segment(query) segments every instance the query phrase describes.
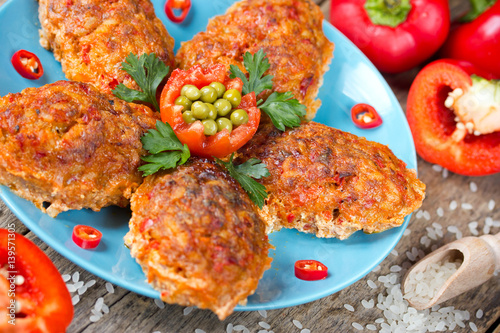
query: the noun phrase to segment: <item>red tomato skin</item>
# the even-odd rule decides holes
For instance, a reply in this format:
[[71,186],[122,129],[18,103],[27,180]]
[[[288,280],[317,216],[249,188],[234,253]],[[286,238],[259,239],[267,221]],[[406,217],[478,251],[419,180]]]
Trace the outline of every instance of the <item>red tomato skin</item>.
[[453,24],[448,37],[439,54],[444,58],[450,58],[469,61],[476,66],[481,68],[493,74],[496,78],[500,78],[500,1],[496,1],[496,3],[471,22],[460,24]]
[[[25,283],[16,287],[16,298],[22,303],[22,299],[28,299],[36,303],[31,312],[24,312],[21,304],[21,313],[24,317],[18,316],[16,320],[16,327],[19,332],[34,333],[42,332],[59,333],[65,332],[73,317],[73,307],[70,294],[59,272],[47,255],[28,239],[15,232],[15,270],[25,278]],[[8,230],[0,228],[0,265],[4,267],[8,259],[8,249],[11,245],[12,239]],[[0,332],[5,323],[0,319]],[[0,298],[7,297],[6,294],[1,293]],[[5,322],[7,328],[12,326]],[[43,330],[46,326],[47,331]]]
[[358,47],[372,62],[380,71],[388,73],[399,73],[410,69],[426,60],[435,53],[444,42],[449,31],[450,23],[449,5],[447,0],[411,0],[410,3],[412,7],[405,21],[394,28],[387,26],[373,24],[364,7],[366,0],[332,0],[331,4],[330,21],[338,29]]
[[224,65],[218,64],[203,70],[199,65],[194,66],[188,70],[182,70],[178,69],[174,70],[163,90],[161,95],[160,102],[161,118],[163,122],[168,122],[171,126],[179,140],[184,144],[187,144],[192,155],[203,157],[214,157],[221,158],[230,154],[240,148],[251,139],[257,130],[260,119],[260,111],[256,106],[256,98],[253,92],[243,96],[239,107],[247,111],[249,118],[248,123],[235,128],[230,134],[224,130],[212,136],[205,136],[203,132],[203,126],[201,122],[197,121],[191,124],[186,124],[182,118],[182,107],[174,104],[175,99],[179,96],[182,88],[185,84],[192,84],[200,88],[209,84],[215,81],[223,83],[227,89],[237,89],[241,94],[243,83],[239,78],[229,79]]
[[470,74],[455,63],[444,60],[439,60],[431,63],[422,69],[411,85],[408,97],[406,114],[418,155],[428,162],[438,164],[455,173],[468,176],[483,176],[500,172],[500,132],[477,136],[467,135],[462,141],[456,142],[451,137],[456,125],[454,118],[455,114],[444,106],[444,101],[449,91],[459,88],[467,91],[472,84]]

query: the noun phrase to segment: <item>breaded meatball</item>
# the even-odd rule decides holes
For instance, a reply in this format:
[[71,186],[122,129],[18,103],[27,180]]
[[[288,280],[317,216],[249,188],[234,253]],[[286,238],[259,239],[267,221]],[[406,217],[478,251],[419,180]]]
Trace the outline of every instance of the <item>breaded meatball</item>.
[[161,299],[165,302],[210,309],[222,320],[230,314],[238,303],[246,301],[246,297],[253,294],[264,271],[270,267],[271,260],[268,256],[269,243],[265,231],[265,225],[256,212],[253,204],[239,184],[215,163],[206,159],[191,158],[187,163],[170,172],[164,172],[149,176],[133,195],[131,203],[132,217],[129,224],[130,230],[125,239],[132,255],[142,267],[150,284],[161,293]]
[[7,186],[17,195],[33,202],[38,208],[54,217],[61,212],[73,209],[89,208],[98,212],[102,207],[111,205],[126,206],[132,193],[142,182],[142,175],[137,169],[141,162],[140,158],[144,153],[140,139],[144,132],[154,127],[157,117],[150,109],[142,105],[130,104],[109,95],[102,94],[95,88],[88,84],[64,81],[59,81],[39,88],[27,88],[20,93],[10,94],[0,99],[0,183]]
[[[228,69],[231,64],[238,66],[244,73],[243,56],[247,51],[253,54],[262,48],[270,61],[270,68],[266,73],[274,76],[274,90],[280,92],[291,91],[298,100],[307,107],[307,118],[312,119],[321,103],[316,97],[323,80],[322,76],[327,70],[333,54],[333,44],[325,37],[322,27],[323,15],[320,8],[311,0],[244,0],[236,3],[228,9],[226,14],[211,19],[205,32],[200,32],[190,41],[183,43],[176,56],[176,60],[180,68],[187,69],[198,63],[204,67],[219,63],[225,64]],[[271,92],[267,91],[260,97],[265,98]]]
[[103,92],[110,93],[117,84],[123,83],[130,88],[138,90],[137,84],[126,72],[121,69],[121,64],[130,53],[137,55],[155,53],[172,71],[174,63],[174,56],[173,52],[174,40],[167,32],[162,22],[156,17],[153,6],[149,0],[122,0],[118,1],[98,0],[39,0],[39,18],[41,23],[40,40],[42,46],[53,51],[56,59],[61,62],[63,71],[68,79],[81,82],[91,83]]
[[314,122],[304,123],[300,127],[284,132],[278,131],[270,122],[263,122],[253,139],[239,151],[240,155],[239,162],[252,158],[257,158],[267,165],[271,176],[259,180],[267,189],[269,196],[260,214],[267,224],[269,232],[283,228],[295,228],[301,231],[315,234],[319,237],[334,237],[344,240],[359,229],[367,233],[380,232],[402,224],[405,216],[420,207],[424,198],[425,185],[417,179],[415,170],[407,169],[405,163],[397,158],[387,146]]

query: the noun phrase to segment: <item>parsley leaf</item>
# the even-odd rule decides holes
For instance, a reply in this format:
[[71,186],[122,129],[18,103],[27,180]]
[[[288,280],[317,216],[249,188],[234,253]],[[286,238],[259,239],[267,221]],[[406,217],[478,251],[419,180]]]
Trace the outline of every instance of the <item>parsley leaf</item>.
[[[274,91],[262,105],[262,101],[258,101],[258,107],[267,114],[269,115],[275,127],[284,132],[286,126],[291,128],[300,126],[302,117],[306,115],[306,107],[297,100],[293,98],[292,92],[279,93]],[[270,68],[269,62],[262,48],[252,56],[249,52],[246,52],[243,58],[245,67],[249,74],[249,80],[246,76],[237,66],[233,65],[230,66],[231,73],[230,78],[240,78],[243,82],[243,94],[254,92],[256,96],[265,90],[273,88],[272,75],[263,76],[266,71]]]
[[141,139],[143,146],[150,154],[141,158],[141,159],[149,163],[141,166],[138,169],[144,173],[143,176],[147,176],[155,173],[160,170],[170,169],[183,164],[190,158],[190,152],[188,146],[180,142],[169,124],[158,121],[156,123],[156,129],[150,129]]
[[229,162],[225,162],[215,157],[216,162],[221,165],[224,166],[229,173],[235,180],[239,182],[242,187],[247,193],[252,201],[261,209],[264,204],[264,199],[268,197],[265,186],[257,182],[252,178],[258,179],[269,176],[270,174],[265,164],[259,160],[254,158],[250,159],[244,163],[239,165],[234,165],[233,162],[234,152],[230,158]]
[[264,72],[269,69],[270,65],[262,49],[253,55],[248,52],[243,56],[245,69],[249,72],[249,80],[246,76],[240,69],[240,68],[234,65],[230,65],[230,69],[231,73],[230,78],[239,77],[244,83],[242,91],[244,95],[255,91],[256,96],[266,89],[272,89],[273,85],[272,81],[273,75],[268,75],[263,77]]
[[130,53],[122,64],[122,69],[126,71],[136,82],[143,91],[134,90],[127,87],[121,82],[112,92],[117,97],[128,102],[140,101],[152,104],[157,111],[160,111],[158,103],[156,99],[156,94],[158,86],[169,72],[169,67],[164,64],[154,53],[149,54],[144,54],[138,57],[132,53]]
[[285,126],[291,128],[300,126],[302,117],[306,115],[306,107],[297,100],[293,98],[293,94],[290,92],[281,93],[273,92],[267,99],[266,101],[258,106],[261,110],[268,114],[276,128],[282,131],[285,131]]

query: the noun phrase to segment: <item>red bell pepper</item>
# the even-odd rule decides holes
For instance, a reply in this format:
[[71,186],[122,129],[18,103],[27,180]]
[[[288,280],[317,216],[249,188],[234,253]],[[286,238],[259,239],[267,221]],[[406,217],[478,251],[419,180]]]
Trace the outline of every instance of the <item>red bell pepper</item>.
[[248,122],[233,129],[231,133],[226,130],[221,131],[214,135],[210,136],[205,136],[203,124],[198,120],[191,124],[186,123],[182,117],[182,111],[183,107],[175,104],[175,99],[180,96],[181,90],[184,85],[189,84],[195,85],[199,89],[213,82],[222,82],[226,87],[226,89],[237,89],[241,94],[243,83],[239,78],[230,79],[224,65],[218,64],[203,70],[199,65],[194,66],[188,70],[182,70],[178,69],[174,70],[163,90],[161,95],[160,102],[161,117],[163,122],[168,122],[171,126],[181,143],[187,144],[192,155],[204,157],[212,157],[222,158],[236,151],[252,138],[257,130],[260,120],[260,111],[256,106],[256,98],[253,92],[242,97],[240,105],[236,108],[245,110],[249,117]]
[[332,0],[330,17],[331,23],[352,41],[373,63],[379,70],[389,73],[396,73],[408,70],[426,60],[438,50],[445,40],[449,30],[450,22],[449,4],[447,0]]
[[34,80],[39,79],[43,74],[43,67],[40,60],[35,54],[25,50],[19,50],[14,53],[11,59],[12,65],[21,76],[27,79]]
[[96,248],[99,244],[102,238],[102,233],[98,230],[92,227],[84,225],[76,225],[73,230],[72,238],[75,244],[84,249],[91,249]]
[[325,265],[318,261],[314,260],[299,260],[295,262],[294,268],[295,276],[300,279],[310,281],[320,280],[326,278],[328,274],[328,269]]
[[65,332],[73,317],[73,306],[69,292],[58,270],[44,252],[28,239],[21,235],[4,229],[0,229],[0,312],[3,316],[0,320],[0,332],[25,332],[34,333],[49,332],[54,333]]
[[383,123],[382,119],[378,113],[375,108],[368,104],[360,103],[352,107],[351,112],[351,116],[352,120],[357,127],[364,129],[368,129],[378,127]]
[[456,173],[471,176],[480,176],[500,172],[500,81],[494,80],[488,80],[471,74],[478,73],[470,63],[463,68],[458,61],[439,60],[429,64],[417,75],[410,89],[407,104],[407,118],[414,140],[417,153],[424,159],[429,162],[438,164]]
[[[453,24],[447,40],[444,44],[440,53],[442,57],[465,60],[491,73],[498,78],[500,77],[500,1],[497,0],[491,7],[481,8],[485,11],[477,10],[482,13],[471,21],[466,23],[461,23],[457,22]],[[481,7],[479,4],[484,2],[484,0],[470,0],[474,8]]]
[[[185,19],[189,12],[191,8],[191,0],[167,0],[165,4],[165,12],[167,16],[172,22],[177,23],[182,23]],[[174,10],[180,10],[181,12],[179,16],[177,16],[174,12]]]

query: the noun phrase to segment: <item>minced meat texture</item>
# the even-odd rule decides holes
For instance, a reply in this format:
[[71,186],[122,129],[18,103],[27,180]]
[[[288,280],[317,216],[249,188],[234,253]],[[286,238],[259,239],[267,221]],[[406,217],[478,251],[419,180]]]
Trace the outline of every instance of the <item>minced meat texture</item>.
[[[323,15],[320,8],[311,0],[244,0],[236,3],[229,8],[226,14],[214,18],[210,20],[205,32],[200,32],[190,41],[182,43],[175,59],[181,69],[187,69],[196,64],[206,67],[218,63],[226,64],[228,71],[230,65],[237,65],[244,73],[243,56],[247,51],[253,54],[262,49],[266,53],[270,63],[270,68],[266,73],[274,76],[274,90],[280,92],[291,91],[298,100],[307,107],[307,118],[312,119],[321,103],[315,99],[323,80],[322,76],[327,70],[333,54],[333,44],[325,37],[322,27]],[[270,91],[266,91],[260,97],[265,99]]]
[[214,162],[206,159],[191,158],[188,162],[174,170],[162,172],[146,177],[144,182],[133,195],[131,203],[132,217],[129,224],[131,230],[125,237],[125,241],[131,250],[131,254],[142,267],[150,284],[161,293],[161,299],[166,302],[209,309],[216,313],[221,320],[228,316],[237,304],[243,301],[256,290],[259,280],[270,266],[271,260],[268,256],[269,243],[265,230],[265,224],[256,212],[256,208],[238,183]]
[[142,175],[137,169],[145,152],[142,148],[140,138],[149,128],[154,128],[157,117],[149,108],[141,105],[129,104],[112,96],[103,94],[89,84],[64,81],[59,81],[39,88],[27,88],[20,93],[10,94],[0,99],[0,183],[7,186],[16,194],[32,202],[39,208],[54,217],[61,212],[72,209],[88,208],[98,211],[103,207],[111,205],[126,206],[132,193],[142,182]]
[[103,92],[110,93],[117,84],[123,83],[130,88],[138,90],[139,88],[133,79],[122,69],[122,63],[130,53],[140,56],[145,53],[153,53],[172,70],[174,65],[173,38],[169,35],[161,21],[156,17],[152,3],[148,0],[122,0],[118,1],[100,0],[39,0],[39,17],[41,24],[41,41],[42,46],[53,51],[56,59],[61,62],[62,69],[68,79],[83,82],[91,83]]
[[252,158],[257,158],[266,164],[271,175],[258,181],[267,187],[269,197],[260,213],[267,224],[268,232],[282,228],[295,228],[301,231],[315,234],[319,237],[333,237],[344,239],[359,229],[367,233],[380,232],[402,224],[405,216],[420,207],[424,198],[425,185],[417,179],[415,170],[407,169],[405,163],[397,158],[387,146],[314,122],[304,123],[300,127],[282,132],[276,129],[271,123],[264,121],[251,141],[239,151],[239,163]]

